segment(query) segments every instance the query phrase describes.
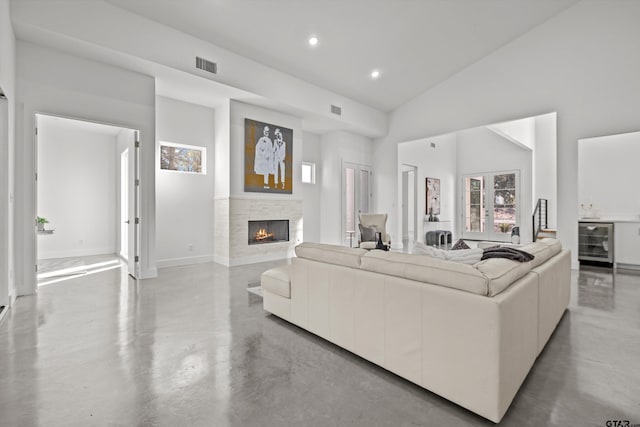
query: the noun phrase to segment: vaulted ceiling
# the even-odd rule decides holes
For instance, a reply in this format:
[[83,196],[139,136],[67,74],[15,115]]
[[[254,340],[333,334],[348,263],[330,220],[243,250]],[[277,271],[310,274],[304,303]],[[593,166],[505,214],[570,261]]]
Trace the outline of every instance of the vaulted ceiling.
[[[288,74],[382,111],[388,112],[430,88],[574,4],[577,0],[343,0],[269,0],[105,0],[113,5],[184,32]],[[319,38],[318,46],[310,47],[307,41],[312,34]],[[371,79],[370,72],[375,69],[380,71],[379,79]]]

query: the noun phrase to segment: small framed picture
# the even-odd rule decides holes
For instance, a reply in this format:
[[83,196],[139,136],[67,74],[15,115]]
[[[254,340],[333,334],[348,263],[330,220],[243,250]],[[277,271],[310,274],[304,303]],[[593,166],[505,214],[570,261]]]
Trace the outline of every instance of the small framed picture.
[[187,173],[201,174],[206,175],[206,147],[187,145],[161,141],[160,144],[160,169],[163,170]]

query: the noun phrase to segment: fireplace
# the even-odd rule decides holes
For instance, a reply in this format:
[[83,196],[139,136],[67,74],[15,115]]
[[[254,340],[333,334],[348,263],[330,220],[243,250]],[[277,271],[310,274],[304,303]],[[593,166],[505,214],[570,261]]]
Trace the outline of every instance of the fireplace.
[[284,242],[289,242],[289,220],[263,220],[261,221],[248,221],[248,244],[251,245]]

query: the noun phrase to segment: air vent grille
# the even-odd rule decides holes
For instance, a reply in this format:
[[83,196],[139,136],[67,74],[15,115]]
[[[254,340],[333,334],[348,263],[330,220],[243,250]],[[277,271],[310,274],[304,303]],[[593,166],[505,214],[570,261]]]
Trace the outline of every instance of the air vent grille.
[[200,57],[196,57],[196,68],[210,73],[217,74],[217,64],[214,62],[205,59]]
[[338,115],[341,115],[341,107],[335,106],[336,105],[331,105],[331,113]]

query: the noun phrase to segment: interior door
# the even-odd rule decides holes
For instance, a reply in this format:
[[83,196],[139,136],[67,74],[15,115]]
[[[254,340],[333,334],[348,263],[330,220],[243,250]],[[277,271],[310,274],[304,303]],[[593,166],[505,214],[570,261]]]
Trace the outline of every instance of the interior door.
[[510,234],[513,227],[519,224],[519,171],[510,171],[506,172],[493,172],[463,176],[462,180],[463,196],[463,222],[462,236],[468,239],[498,241],[510,241]]
[[354,246],[358,239],[358,213],[368,213],[370,209],[371,189],[370,181],[372,172],[369,166],[346,162],[343,163],[342,184],[342,192],[343,196],[342,205],[342,236],[340,240],[344,245],[349,245],[353,243],[349,240],[353,238]]
[[129,146],[121,152],[120,167],[120,256],[128,262],[129,240],[128,238],[129,234],[129,180]]
[[139,131],[132,131],[128,141],[128,199],[127,242],[127,260],[128,272],[132,277],[136,278],[140,277],[139,246],[140,221],[139,204],[139,190],[140,186],[139,169]]

